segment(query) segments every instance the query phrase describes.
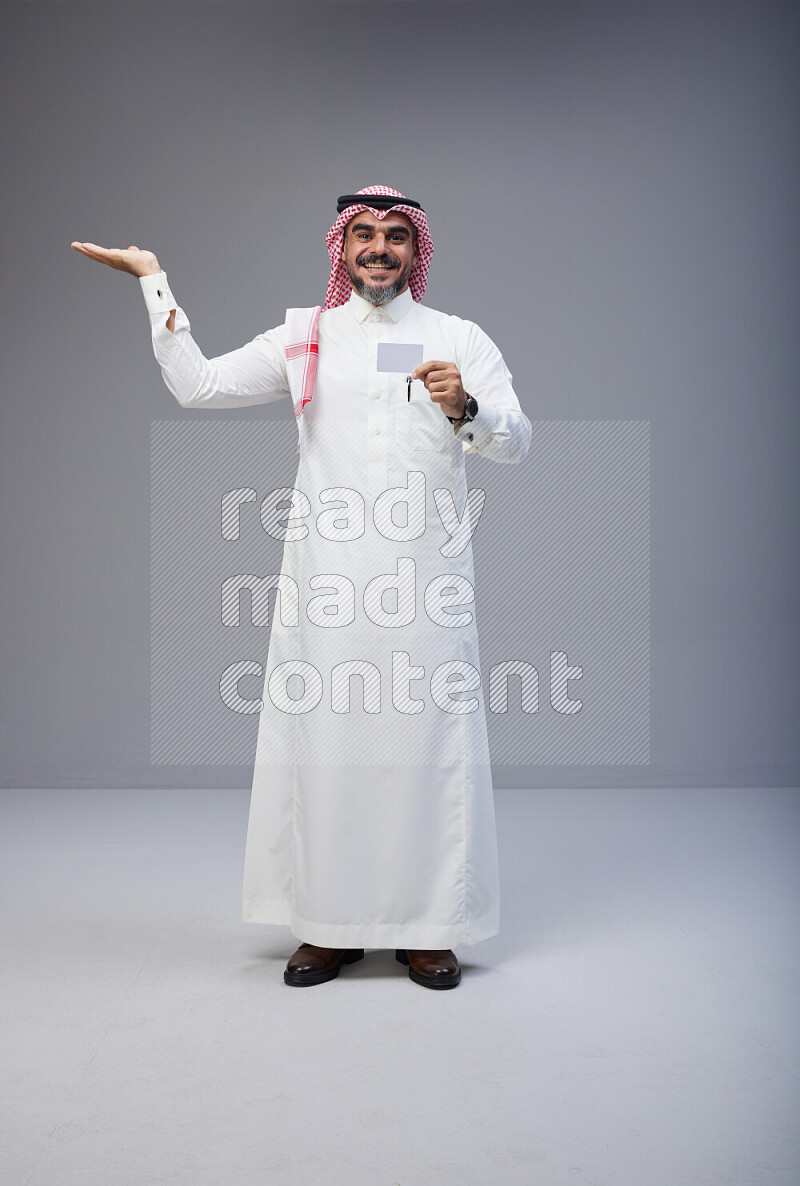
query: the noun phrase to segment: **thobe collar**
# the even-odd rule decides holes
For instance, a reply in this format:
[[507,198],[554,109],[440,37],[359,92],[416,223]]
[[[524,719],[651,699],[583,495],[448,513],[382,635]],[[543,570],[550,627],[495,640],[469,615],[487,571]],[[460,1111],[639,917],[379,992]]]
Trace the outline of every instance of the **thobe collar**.
[[346,304],[354,318],[361,323],[366,321],[370,314],[379,311],[386,315],[388,319],[395,323],[401,320],[412,308],[414,301],[409,288],[389,302],[379,306],[374,305],[352,290],[349,299]]

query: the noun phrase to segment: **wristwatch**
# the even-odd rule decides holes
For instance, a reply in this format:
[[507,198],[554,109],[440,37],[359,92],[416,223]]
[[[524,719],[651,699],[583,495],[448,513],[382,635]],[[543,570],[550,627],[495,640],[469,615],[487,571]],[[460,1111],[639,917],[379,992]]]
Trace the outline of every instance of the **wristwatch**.
[[479,409],[478,401],[472,396],[468,396],[466,404],[465,413],[463,417],[446,417],[452,423],[462,423],[470,422],[475,419]]

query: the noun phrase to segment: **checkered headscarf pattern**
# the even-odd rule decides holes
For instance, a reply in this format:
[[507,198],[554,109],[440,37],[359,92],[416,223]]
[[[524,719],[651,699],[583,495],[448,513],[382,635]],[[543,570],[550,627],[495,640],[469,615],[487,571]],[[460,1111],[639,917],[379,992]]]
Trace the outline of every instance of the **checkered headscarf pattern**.
[[[328,284],[324,310],[346,303],[350,296],[352,285],[342,254],[345,227],[358,212],[367,210],[380,220],[393,213],[400,212],[409,218],[417,229],[417,258],[409,276],[409,288],[414,301],[421,302],[424,293],[434,247],[425,213],[414,207],[400,203],[388,210],[381,210],[370,207],[367,199],[363,204],[353,204],[341,212],[325,237],[332,267]],[[379,195],[401,199],[406,196],[396,190],[380,185],[373,185],[357,191],[357,195]]]
[[287,309],[285,354],[287,362],[287,374],[292,395],[295,419],[299,419],[305,405],[312,398],[316,374],[319,350],[318,337],[318,326],[321,309],[320,305],[307,309]]

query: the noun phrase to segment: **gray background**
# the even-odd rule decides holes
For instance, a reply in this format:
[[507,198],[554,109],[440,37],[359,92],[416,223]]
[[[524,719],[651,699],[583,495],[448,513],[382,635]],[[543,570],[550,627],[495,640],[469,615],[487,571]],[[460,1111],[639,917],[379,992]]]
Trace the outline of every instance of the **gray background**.
[[[72,252],[71,239],[155,250],[207,356],[230,350],[283,319],[284,308],[322,300],[328,269],[323,239],[338,194],[378,181],[397,186],[427,206],[437,248],[426,303],[478,322],[502,347],[530,420],[649,420],[651,426],[652,756],[650,767],[498,767],[497,786],[796,785],[798,778],[793,676],[797,661],[795,297],[797,16],[790,4],[564,3],[542,4],[6,4],[2,5],[3,184],[2,449],[2,784],[16,787],[245,786],[247,766],[156,767],[149,762],[150,425],[166,418],[291,418],[289,403],[237,412],[184,412],[165,388],[150,350],[148,320],[137,283]],[[525,570],[514,572],[525,613]]]

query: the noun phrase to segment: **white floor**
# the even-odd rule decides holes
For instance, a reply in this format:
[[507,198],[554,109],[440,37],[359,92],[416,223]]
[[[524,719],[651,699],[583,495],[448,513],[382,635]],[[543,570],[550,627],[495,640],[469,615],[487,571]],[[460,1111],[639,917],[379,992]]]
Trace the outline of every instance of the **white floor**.
[[2,1140],[0,1180],[4,1186],[415,1186],[716,1186],[798,1186],[798,1078],[798,792],[787,790],[497,791],[503,897],[502,934],[459,952],[464,977],[458,989],[438,993],[415,986],[390,952],[373,952],[326,985],[300,990],[283,985],[282,970],[296,943],[288,929],[240,923],[241,870],[248,801],[247,792],[0,791],[2,882]]

